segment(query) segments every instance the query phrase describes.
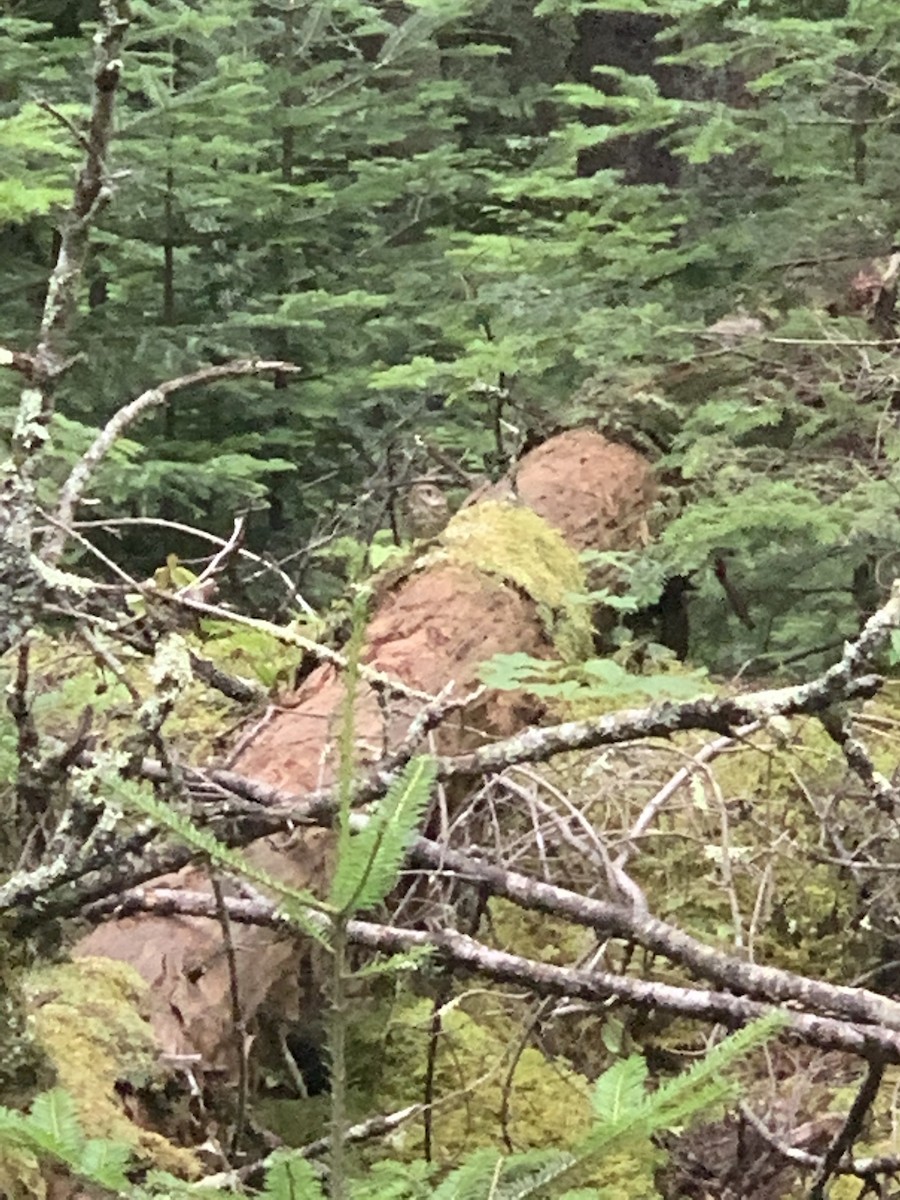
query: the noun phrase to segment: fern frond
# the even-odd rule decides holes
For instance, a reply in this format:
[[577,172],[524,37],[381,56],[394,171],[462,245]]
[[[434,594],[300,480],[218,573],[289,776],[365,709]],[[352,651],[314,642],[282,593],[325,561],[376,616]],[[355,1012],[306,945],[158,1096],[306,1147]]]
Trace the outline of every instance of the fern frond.
[[133,1148],[128,1144],[100,1138],[85,1139],[74,1100],[69,1093],[59,1088],[37,1095],[28,1114],[0,1108],[0,1157],[5,1146],[7,1154],[13,1146],[24,1149],[30,1154],[41,1155],[65,1164],[74,1175],[113,1192],[130,1193],[132,1189],[126,1173],[133,1157]]
[[661,1128],[680,1124],[716,1101],[711,1098],[698,1108],[696,1103],[705,1095],[709,1096],[724,1089],[723,1100],[733,1089],[733,1084],[723,1078],[723,1074],[754,1049],[768,1040],[784,1026],[786,1019],[781,1013],[775,1012],[742,1028],[722,1041],[688,1069],[662,1084],[651,1097],[650,1111]]
[[33,1145],[71,1164],[81,1153],[85,1141],[74,1102],[70,1094],[59,1087],[36,1096],[25,1122],[29,1139]]
[[312,1164],[298,1152],[287,1150],[278,1150],[271,1155],[266,1173],[266,1185],[263,1195],[265,1200],[324,1200],[325,1194],[322,1184]]
[[767,1040],[785,1023],[781,1014],[774,1013],[745,1027],[722,1042],[691,1068],[667,1082],[654,1092],[647,1092],[644,1086],[646,1071],[630,1060],[616,1064],[601,1076],[595,1087],[594,1106],[600,1118],[592,1130],[574,1147],[572,1162],[559,1170],[555,1181],[582,1174],[614,1148],[632,1145],[636,1154],[656,1132],[686,1123],[735,1094],[735,1085],[724,1073],[753,1049]]
[[0,1145],[4,1142],[11,1143],[18,1145],[26,1144],[28,1140],[25,1125],[26,1119],[23,1113],[0,1106]]
[[473,1153],[463,1165],[452,1172],[433,1193],[432,1200],[484,1200],[490,1193],[504,1157],[498,1151],[491,1149],[483,1149]]
[[292,888],[249,862],[242,854],[224,845],[210,833],[197,827],[188,817],[147,794],[137,793],[128,796],[127,804],[165,828],[186,845],[204,856],[215,866],[240,876],[278,896],[282,914],[304,933],[323,945],[328,945],[328,927],[326,923],[314,920],[310,913],[327,913],[327,907],[308,890]]
[[77,1174],[112,1191],[130,1191],[130,1184],[125,1173],[133,1157],[132,1149],[127,1144],[115,1142],[106,1139],[92,1138],[85,1142],[77,1159],[70,1164]]
[[330,890],[330,903],[337,910],[348,915],[360,910],[370,909],[381,902],[395,886],[401,865],[429,799],[434,782],[436,770],[434,760],[427,756],[420,756],[410,761],[370,816],[364,828],[352,836],[343,848]]
[[567,1151],[540,1149],[512,1155],[502,1165],[493,1193],[495,1200],[525,1200],[538,1196],[551,1184],[566,1174],[577,1162],[576,1157]]
[[600,1076],[595,1085],[592,1097],[592,1105],[597,1118],[604,1123],[616,1123],[625,1116],[639,1111],[647,1104],[646,1086],[648,1070],[644,1057],[636,1054],[617,1062]]

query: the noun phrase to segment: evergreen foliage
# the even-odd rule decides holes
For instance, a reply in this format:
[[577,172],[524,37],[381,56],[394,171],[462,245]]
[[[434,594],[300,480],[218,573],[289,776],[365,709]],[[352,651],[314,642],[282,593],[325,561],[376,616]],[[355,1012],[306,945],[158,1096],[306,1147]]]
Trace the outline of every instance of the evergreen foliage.
[[[386,507],[423,431],[472,468],[498,469],[528,435],[585,418],[651,446],[682,494],[682,510],[646,561],[649,577],[695,573],[695,656],[727,668],[751,659],[763,670],[847,635],[889,569],[896,529],[892,354],[858,315],[828,316],[841,305],[855,261],[890,248],[896,227],[896,134],[889,118],[898,76],[896,10],[885,0],[839,8],[783,3],[765,9],[651,0],[626,6],[660,31],[651,73],[604,62],[599,45],[590,79],[573,79],[574,47],[594,29],[580,3],[510,1],[483,9],[469,0],[430,0],[396,12],[354,0],[300,11],[288,2],[137,3],[113,166],[120,172],[117,196],[100,223],[76,336],[83,359],[65,380],[53,433],[61,468],[121,401],[159,380],[225,357],[259,354],[302,363],[306,379],[226,382],[179,398],[138,427],[96,479],[100,513],[202,520],[225,532],[236,509],[252,507],[251,546],[291,556],[291,571],[318,603],[334,592],[339,559],[300,547],[338,527],[366,541],[385,520]],[[0,127],[8,167],[0,201],[3,278],[0,323],[13,343],[30,337],[51,251],[53,220],[80,148],[61,120],[80,121],[84,47],[76,21],[48,23],[44,6],[25,3],[0,22],[3,69]],[[772,334],[801,343],[698,341],[693,332],[738,306],[766,316]],[[146,527],[117,533],[137,572],[150,572],[170,551],[195,552],[185,536]],[[723,603],[709,564],[722,551],[734,553],[755,627],[739,627]],[[637,139],[650,139],[675,165],[677,183],[632,178],[615,164]],[[605,0],[588,6],[594,22],[623,6]],[[5,377],[0,402],[11,412],[14,380]],[[613,165],[588,169],[597,154]]]
[[[99,220],[73,338],[78,359],[61,381],[39,501],[51,506],[68,469],[122,402],[161,381],[234,356],[289,359],[303,375],[224,382],[175,398],[118,442],[93,481],[91,517],[111,522],[99,539],[136,578],[191,557],[195,543],[174,522],[193,522],[226,534],[236,512],[249,512],[250,548],[280,559],[317,607],[327,604],[389,517],[390,506],[431,439],[469,471],[499,475],[522,446],[558,427],[586,421],[651,453],[668,490],[656,543],[615,563],[629,587],[622,612],[654,603],[672,577],[693,581],[694,659],[714,668],[772,671],[814,667],[857,627],[894,571],[899,534],[895,314],[849,288],[852,264],[893,249],[899,228],[895,107],[900,86],[900,12],[887,0],[722,5],[718,0],[420,0],[389,6],[370,0],[159,0],[133,0],[135,20],[111,161],[118,194]],[[355,609],[338,807],[339,859],[327,902],[261,873],[170,805],[130,788],[121,801],[222,870],[244,876],[278,896],[282,912],[333,957],[333,1196],[603,1197],[602,1169],[613,1151],[648,1160],[655,1136],[728,1099],[721,1073],[775,1028],[767,1023],[734,1036],[685,1074],[651,1092],[642,1058],[624,1058],[597,1081],[595,1128],[571,1150],[480,1151],[437,1183],[422,1162],[354,1181],[341,1154],[347,1122],[344,1049],[349,920],[386,900],[435,783],[433,760],[413,759],[361,828],[351,822],[353,714],[362,623]],[[33,338],[86,113],[82,89],[91,6],[23,0],[0,18],[0,322],[4,344],[25,349]],[[135,1196],[124,1146],[83,1136],[69,1095],[42,1093],[27,1114],[0,1110],[0,1170],[35,1174],[45,1156],[101,1187]],[[511,655],[488,666],[488,682],[566,700],[695,694],[706,677],[661,672],[636,682],[617,660],[591,659],[563,667]],[[588,77],[574,69],[576,53],[613,13],[645,18],[657,32],[650,68],[607,61],[593,44]],[[324,1195],[318,1172],[287,1152],[271,1158],[266,1196]],[[0,373],[0,427],[10,434],[20,380]],[[635,171],[628,147],[654,146],[672,171]],[[551,569],[557,592],[546,622],[572,616],[568,583]],[[258,607],[278,607],[253,579],[229,583]],[[22,746],[4,726],[0,751],[10,761]],[[414,960],[408,956],[364,969],[394,973]],[[586,622],[573,620],[572,644],[584,649]],[[738,332],[719,321],[729,311],[748,323]],[[744,599],[727,609],[722,593],[735,585]],[[96,774],[121,764],[100,750]],[[112,528],[123,513],[149,524]],[[157,1178],[158,1189],[177,1195],[178,1182]]]

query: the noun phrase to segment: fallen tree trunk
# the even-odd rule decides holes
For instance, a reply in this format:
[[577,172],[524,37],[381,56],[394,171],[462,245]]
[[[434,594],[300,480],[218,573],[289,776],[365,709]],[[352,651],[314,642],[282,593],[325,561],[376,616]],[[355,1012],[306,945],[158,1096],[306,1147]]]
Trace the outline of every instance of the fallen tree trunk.
[[[479,666],[496,653],[524,652],[539,658],[588,653],[590,631],[584,608],[572,603],[572,595],[584,586],[576,551],[587,548],[628,549],[643,543],[655,491],[649,464],[633,451],[584,429],[556,436],[524,457],[513,479],[514,502],[495,498],[509,493],[509,483],[464,507],[441,536],[404,570],[380,582],[362,661],[407,685],[410,695],[390,695],[363,681],[353,701],[358,765],[373,764],[403,742],[426,694],[435,695],[452,682],[457,696],[476,695],[434,734],[441,753],[457,753],[525,728],[539,713],[523,695],[479,691]],[[105,956],[131,963],[150,985],[153,1025],[162,1050],[171,1055],[198,1055],[207,1066],[233,1066],[236,1051],[228,969],[219,923],[201,918],[139,914],[103,924],[77,943],[75,956]],[[293,694],[283,698],[231,765],[242,774],[296,793],[333,783],[338,767],[337,740],[345,696],[344,681],[332,663],[317,667]],[[301,947],[269,929],[245,927],[236,946],[241,1012],[249,1022],[281,981],[297,977]],[[246,857],[285,883],[323,893],[330,877],[332,841],[329,831],[302,829],[249,846]],[[205,871],[193,867],[156,881],[156,887],[210,891]],[[295,994],[280,1001],[296,1018],[301,998]]]

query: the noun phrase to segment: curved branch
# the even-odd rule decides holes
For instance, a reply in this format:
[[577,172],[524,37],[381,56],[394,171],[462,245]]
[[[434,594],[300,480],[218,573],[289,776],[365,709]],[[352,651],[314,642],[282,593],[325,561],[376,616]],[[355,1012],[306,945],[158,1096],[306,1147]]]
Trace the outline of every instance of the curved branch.
[[46,533],[41,549],[41,558],[52,565],[58,560],[64,548],[75,513],[93,473],[126,429],[152,408],[166,404],[171,395],[196,385],[245,376],[277,372],[288,374],[300,374],[304,368],[277,360],[254,360],[234,360],[229,363],[203,368],[189,374],[168,380],[146,391],[118,410],[110,419],[72,470],[61,491],[59,502],[53,519],[54,527]]

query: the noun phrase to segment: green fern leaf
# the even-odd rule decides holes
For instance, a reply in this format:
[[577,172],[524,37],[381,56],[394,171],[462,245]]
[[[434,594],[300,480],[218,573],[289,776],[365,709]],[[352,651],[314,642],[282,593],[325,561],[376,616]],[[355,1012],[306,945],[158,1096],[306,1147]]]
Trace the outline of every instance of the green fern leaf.
[[597,1116],[602,1122],[615,1124],[633,1114],[643,1113],[647,1102],[646,1085],[648,1073],[646,1062],[641,1055],[633,1055],[617,1062],[600,1076],[596,1083],[592,1098],[592,1105]]
[[399,870],[415,831],[430,797],[436,770],[434,760],[425,755],[411,761],[370,816],[366,826],[348,840],[341,854],[330,892],[330,903],[337,910],[348,915],[356,911],[369,909],[381,902],[396,884]]
[[34,1145],[69,1163],[74,1162],[82,1152],[84,1140],[73,1099],[67,1092],[57,1088],[36,1096],[26,1123],[28,1135]]
[[492,1194],[493,1200],[524,1200],[541,1195],[549,1185],[569,1171],[577,1162],[575,1156],[565,1151],[538,1149],[511,1156],[504,1164]]
[[77,1174],[112,1191],[129,1191],[130,1184],[125,1173],[132,1159],[132,1149],[125,1144],[103,1139],[89,1139],[84,1145],[76,1160],[70,1164]]
[[299,1154],[288,1150],[280,1150],[272,1154],[266,1174],[265,1200],[324,1200],[325,1194],[322,1184],[310,1162]]
[[650,1105],[659,1128],[680,1124],[703,1109],[727,1097],[734,1087],[724,1076],[726,1071],[752,1050],[773,1036],[785,1023],[785,1017],[779,1013],[773,1013],[744,1027],[717,1045],[689,1069],[661,1085],[652,1096]]
[[476,1152],[460,1167],[453,1171],[434,1192],[431,1200],[483,1200],[491,1194],[503,1162],[503,1157],[497,1150],[485,1149]]
[[0,1142],[6,1141],[18,1144],[23,1144],[27,1141],[26,1128],[26,1119],[22,1113],[0,1106]]

